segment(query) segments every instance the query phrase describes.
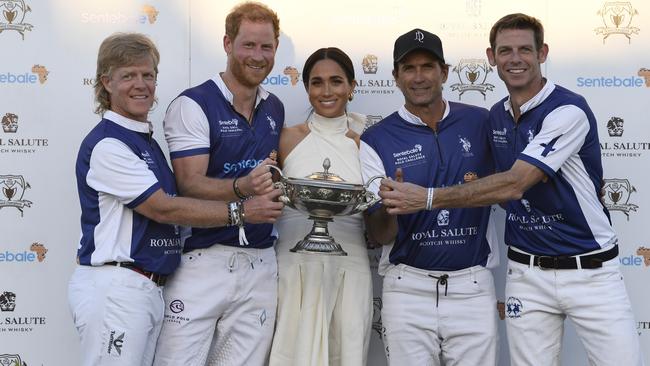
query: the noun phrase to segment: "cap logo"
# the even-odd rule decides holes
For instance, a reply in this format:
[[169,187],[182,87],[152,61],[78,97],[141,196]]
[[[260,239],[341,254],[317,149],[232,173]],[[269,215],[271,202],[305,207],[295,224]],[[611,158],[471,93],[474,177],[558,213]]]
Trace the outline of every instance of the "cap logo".
[[421,43],[423,43],[424,38],[424,34],[420,31],[418,29],[415,34],[415,40]]

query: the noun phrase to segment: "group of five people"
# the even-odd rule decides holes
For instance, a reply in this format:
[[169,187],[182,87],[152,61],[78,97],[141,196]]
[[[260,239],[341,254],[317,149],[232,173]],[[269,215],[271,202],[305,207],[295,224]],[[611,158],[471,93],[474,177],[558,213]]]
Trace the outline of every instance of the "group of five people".
[[[366,365],[372,318],[372,283],[364,234],[383,246],[383,336],[390,365],[497,365],[497,340],[494,282],[488,264],[495,249],[489,230],[490,204],[501,203],[507,211],[505,242],[509,245],[507,330],[512,365],[559,365],[563,321],[567,315],[576,327],[592,365],[643,365],[630,304],[618,267],[616,238],[599,197],[602,174],[595,118],[583,98],[543,78],[540,66],[549,54],[538,19],[521,14],[506,15],[493,26],[487,56],[510,93],[490,110],[445,100],[441,90],[449,75],[440,38],[422,29],[411,30],[395,40],[393,75],[406,103],[396,112],[366,130],[365,117],[347,110],[356,86],[353,62],[337,47],[319,48],[306,61],[301,75],[312,109],[306,122],[286,128],[283,103],[260,85],[272,70],[280,33],[278,16],[265,5],[248,1],[235,7],[227,17],[223,46],[227,55],[226,70],[202,84],[183,91],[168,107],[163,124],[174,173],[152,135],[148,114],[154,101],[160,55],[151,41],[141,34],[116,34],[103,41],[98,56],[95,94],[102,120],[81,143],[76,166],[82,233],[75,270],[69,285],[69,302],[83,348],[83,365]],[[387,176],[370,188],[384,200],[364,213],[335,219],[329,229],[348,255],[343,257],[288,252],[311,225],[302,213],[282,205],[269,165],[278,165],[286,176],[302,177],[321,170],[323,158],[329,158],[336,173],[349,183],[362,183],[377,174]]]

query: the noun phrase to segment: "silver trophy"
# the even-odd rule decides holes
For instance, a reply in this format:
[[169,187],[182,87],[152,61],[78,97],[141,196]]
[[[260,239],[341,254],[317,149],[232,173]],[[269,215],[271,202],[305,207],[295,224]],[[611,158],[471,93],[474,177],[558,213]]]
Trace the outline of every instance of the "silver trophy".
[[324,171],[314,173],[304,178],[293,178],[284,176],[278,167],[269,166],[279,172],[281,177],[275,184],[284,193],[279,199],[288,206],[308,214],[308,219],[313,220],[312,230],[290,250],[293,252],[304,253],[312,253],[347,256],[348,255],[328,232],[328,222],[332,222],[334,216],[352,215],[361,212],[380,201],[379,197],[367,190],[371,182],[385,176],[374,176],[365,185],[348,183],[339,176],[329,172],[330,161],[327,157],[323,163]]

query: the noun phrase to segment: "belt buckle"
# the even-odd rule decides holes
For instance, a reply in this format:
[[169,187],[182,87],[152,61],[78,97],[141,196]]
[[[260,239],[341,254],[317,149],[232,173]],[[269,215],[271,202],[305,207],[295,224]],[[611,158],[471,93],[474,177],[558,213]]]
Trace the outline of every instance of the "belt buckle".
[[[544,270],[557,269],[558,267],[559,258],[558,257],[548,256],[536,256],[535,264],[541,269]],[[548,260],[552,261],[552,266],[546,266],[542,265],[542,260]]]

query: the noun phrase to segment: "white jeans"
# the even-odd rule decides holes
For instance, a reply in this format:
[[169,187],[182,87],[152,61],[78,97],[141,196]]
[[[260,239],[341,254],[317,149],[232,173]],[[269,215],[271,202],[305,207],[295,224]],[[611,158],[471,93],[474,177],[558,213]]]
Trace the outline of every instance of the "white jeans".
[[217,245],[204,249],[196,250],[183,254],[180,267],[169,279],[165,288],[165,318],[156,349],[154,365],[192,366],[215,365],[262,365],[266,362],[271,344],[275,321],[277,298],[277,265],[274,248],[254,249]]
[[148,366],[152,364],[156,342],[162,325],[164,303],[162,297],[162,288],[158,287],[150,280],[143,275],[129,269],[112,266],[93,267],[89,266],[78,266],[69,281],[68,298],[75,325],[80,336],[82,353],[82,365]]
[[560,355],[563,332],[563,323],[566,317],[571,320],[586,350],[590,365],[607,366],[632,366],[643,365],[634,318],[623,279],[618,266],[618,257],[604,263],[602,268],[592,269],[558,270],[545,270],[509,260],[506,285],[506,326],[512,366],[560,366]]
[[[497,345],[498,341],[496,301],[493,278],[491,272],[480,265],[463,270],[446,272],[426,271],[404,265],[397,265],[389,268],[384,277],[382,319],[384,330],[383,337],[389,364],[395,366],[415,365],[422,366],[437,366],[443,364],[447,366],[495,366],[497,361]],[[445,281],[443,275],[448,276]]]

